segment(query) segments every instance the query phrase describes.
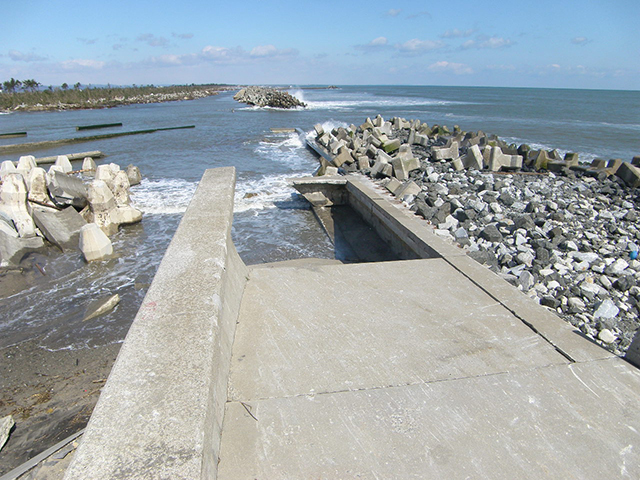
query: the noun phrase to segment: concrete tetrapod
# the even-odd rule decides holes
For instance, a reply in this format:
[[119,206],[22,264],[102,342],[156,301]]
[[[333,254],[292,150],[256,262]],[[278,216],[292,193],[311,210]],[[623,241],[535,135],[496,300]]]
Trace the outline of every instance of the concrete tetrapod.
[[79,247],[86,261],[89,262],[97,260],[101,260],[113,253],[113,248],[110,240],[97,224],[93,223],[90,223],[81,228],[80,233]]
[[6,214],[12,219],[20,237],[32,237],[36,235],[35,226],[34,222],[29,214],[26,206],[27,192],[25,183],[21,174],[15,173],[10,173],[4,177],[2,186],[0,190],[0,211]]

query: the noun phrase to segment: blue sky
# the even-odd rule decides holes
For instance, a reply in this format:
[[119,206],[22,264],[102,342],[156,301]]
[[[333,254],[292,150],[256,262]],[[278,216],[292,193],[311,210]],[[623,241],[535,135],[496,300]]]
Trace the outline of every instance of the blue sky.
[[317,84],[388,84],[640,89],[640,6],[637,0],[580,1],[564,0],[459,1],[433,2],[409,1],[374,2],[357,0],[312,2],[283,0],[275,3],[251,0],[241,2],[142,0],[77,1],[31,0],[12,2],[5,0],[0,19],[0,80],[33,78],[45,85],[76,84],[169,84],[178,83]]

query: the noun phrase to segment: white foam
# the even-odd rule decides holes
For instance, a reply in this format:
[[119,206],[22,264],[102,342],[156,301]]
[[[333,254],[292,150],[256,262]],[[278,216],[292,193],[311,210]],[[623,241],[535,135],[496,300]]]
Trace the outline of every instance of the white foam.
[[131,197],[133,205],[144,213],[149,214],[181,214],[185,212],[195,192],[197,186],[197,182],[191,182],[181,179],[165,179],[155,180],[143,179],[141,184],[131,188]]
[[589,163],[599,155],[589,153],[581,152],[577,152],[570,150],[566,150],[559,148],[553,147],[545,144],[534,142],[530,142],[514,137],[499,137],[507,143],[515,143],[516,145],[525,144],[529,146],[533,150],[543,150],[550,151],[554,149],[558,151],[563,158],[566,153],[579,153],[579,159],[581,163]]
[[297,133],[288,133],[286,134],[275,134],[268,137],[256,146],[255,151],[258,155],[266,159],[286,165],[292,170],[311,170],[316,163],[310,162],[308,155],[302,154],[306,151],[302,136]]
[[290,184],[290,179],[298,177],[307,176],[307,174],[300,173],[292,175],[280,175],[266,176],[258,179],[238,181],[236,187],[234,207],[234,212],[245,212],[251,210],[262,210],[276,207],[278,203],[287,203],[290,208],[301,208],[306,205],[306,201],[300,199],[293,188]]
[[463,102],[448,101],[422,98],[398,97],[384,97],[368,99],[362,99],[362,97],[352,99],[316,101],[306,101],[308,108],[314,110],[352,110],[366,108],[377,108],[381,107],[386,108],[408,107],[423,106],[443,106],[457,104],[463,104]]

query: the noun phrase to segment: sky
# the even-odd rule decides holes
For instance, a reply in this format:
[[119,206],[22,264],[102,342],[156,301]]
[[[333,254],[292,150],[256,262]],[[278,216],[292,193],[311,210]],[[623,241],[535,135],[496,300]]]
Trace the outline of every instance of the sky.
[[0,15],[0,83],[10,78],[33,79],[45,85],[77,84],[88,85],[200,84],[204,83],[306,85],[435,85],[576,88],[640,90],[640,5],[637,0],[589,0],[401,1],[255,1],[100,0],[24,0],[15,3],[4,0]]

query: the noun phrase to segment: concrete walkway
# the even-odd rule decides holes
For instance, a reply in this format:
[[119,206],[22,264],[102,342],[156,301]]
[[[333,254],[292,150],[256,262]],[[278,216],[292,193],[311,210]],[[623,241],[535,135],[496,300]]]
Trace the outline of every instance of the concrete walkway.
[[[441,258],[380,263],[343,265],[301,262],[252,267],[241,304],[232,357],[218,471],[218,479],[459,478],[640,478],[640,371],[575,334],[579,362],[553,344],[553,332],[545,339],[479,286],[477,281]],[[559,338],[567,333],[559,327]]]

